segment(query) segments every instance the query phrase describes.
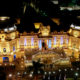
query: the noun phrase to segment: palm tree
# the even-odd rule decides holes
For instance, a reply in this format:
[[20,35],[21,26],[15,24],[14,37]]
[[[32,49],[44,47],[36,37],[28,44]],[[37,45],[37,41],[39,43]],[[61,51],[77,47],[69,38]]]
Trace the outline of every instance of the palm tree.
[[23,4],[23,12],[25,15],[26,8],[29,6],[33,8],[36,12],[39,12],[39,7],[37,7],[36,3],[38,2],[35,0],[26,0],[28,1],[24,1]]

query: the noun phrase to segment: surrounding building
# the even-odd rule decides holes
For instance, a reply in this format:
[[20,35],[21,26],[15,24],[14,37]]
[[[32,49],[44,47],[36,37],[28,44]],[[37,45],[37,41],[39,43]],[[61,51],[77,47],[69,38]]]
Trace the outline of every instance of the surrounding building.
[[16,27],[15,25],[12,27],[6,28],[0,31],[0,63],[7,62],[12,62],[17,58],[22,58],[20,57],[24,56],[24,54],[25,50],[30,49],[30,50],[35,49],[40,50],[45,49],[50,50],[54,48],[72,49],[74,49],[76,51],[80,51],[80,27],[78,26],[71,25],[70,28],[71,29],[67,32],[61,31],[62,32],[53,31],[55,32],[50,32],[50,26],[44,26],[39,23],[39,26],[38,24],[36,25],[39,29],[38,33],[34,33],[34,32],[29,33],[25,32],[21,33],[18,32]]

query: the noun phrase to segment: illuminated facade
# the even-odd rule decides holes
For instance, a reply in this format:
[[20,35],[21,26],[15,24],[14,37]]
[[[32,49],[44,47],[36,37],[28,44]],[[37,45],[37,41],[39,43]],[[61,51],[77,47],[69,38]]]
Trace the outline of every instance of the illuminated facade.
[[[71,27],[69,31],[67,32],[62,32],[64,31],[59,32],[55,31],[51,33],[50,30],[50,26],[44,27],[46,26],[42,26],[39,28],[39,32],[37,33],[32,32],[30,33],[25,32],[21,33],[20,33],[16,30],[16,26],[15,25],[12,27],[7,29],[6,27],[5,29],[0,31],[0,63],[6,62],[7,61],[11,62],[15,60],[15,58],[21,58],[21,56],[24,56],[25,50],[34,49],[42,50],[44,48],[48,50],[49,49],[58,48],[69,49],[73,49],[77,51],[80,51],[80,32],[79,27],[76,26],[75,28],[74,25],[71,25]],[[45,44],[43,47],[43,43]]]
[[78,26],[76,26],[72,24],[70,30],[68,31],[69,35],[69,48],[72,49],[77,50],[75,51],[80,51],[80,27]]

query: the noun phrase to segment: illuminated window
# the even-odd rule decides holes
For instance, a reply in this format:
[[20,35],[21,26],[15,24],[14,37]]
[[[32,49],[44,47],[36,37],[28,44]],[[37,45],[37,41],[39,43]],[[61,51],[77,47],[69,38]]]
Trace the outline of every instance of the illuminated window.
[[31,38],[31,46],[34,46],[34,38]]
[[3,52],[6,52],[6,48],[3,48]]
[[7,57],[3,57],[3,63],[8,62],[9,62],[9,58]]
[[42,47],[42,40],[39,40],[39,44],[37,45],[39,45],[39,49],[43,48]]
[[14,55],[14,61],[16,59],[16,55]]
[[60,45],[63,45],[63,37],[61,37],[60,40]]
[[48,48],[51,48],[51,40],[49,40],[48,44]]
[[67,39],[66,39],[66,40],[67,45],[69,40]]
[[54,37],[54,45],[56,45],[56,37]]
[[26,38],[24,38],[24,46],[28,45],[27,44]]
[[13,46],[13,51],[15,51],[15,46]]

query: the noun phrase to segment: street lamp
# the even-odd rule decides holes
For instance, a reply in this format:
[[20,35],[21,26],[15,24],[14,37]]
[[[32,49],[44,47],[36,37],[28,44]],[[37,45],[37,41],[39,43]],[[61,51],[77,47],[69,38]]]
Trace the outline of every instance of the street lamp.
[[45,75],[44,74],[43,79],[45,79]]
[[30,74],[29,77],[32,77],[34,75]]
[[51,72],[48,73],[51,74]]
[[67,71],[67,69],[63,69],[66,71]]
[[71,71],[73,71],[73,68],[71,68]]
[[20,75],[20,72],[18,72],[17,75]]
[[43,73],[46,75],[47,73],[48,72]]
[[77,80],[79,74],[76,72],[75,75],[75,79],[73,80]]
[[40,74],[40,71],[38,71],[38,74]]
[[6,66],[8,64],[5,63],[4,65]]
[[9,74],[8,77],[9,80],[13,79],[12,78],[12,74]]
[[49,75],[48,80],[50,80],[50,76]]
[[24,72],[25,76],[27,73],[28,72]]
[[56,72],[53,72],[54,75]]
[[59,69],[59,72],[61,72],[61,69]]
[[79,70],[79,68],[76,69]]
[[77,78],[79,74],[77,73],[75,73],[75,75]]
[[13,77],[12,76],[12,74],[9,74],[9,78]]
[[33,71],[30,73],[33,74]]

